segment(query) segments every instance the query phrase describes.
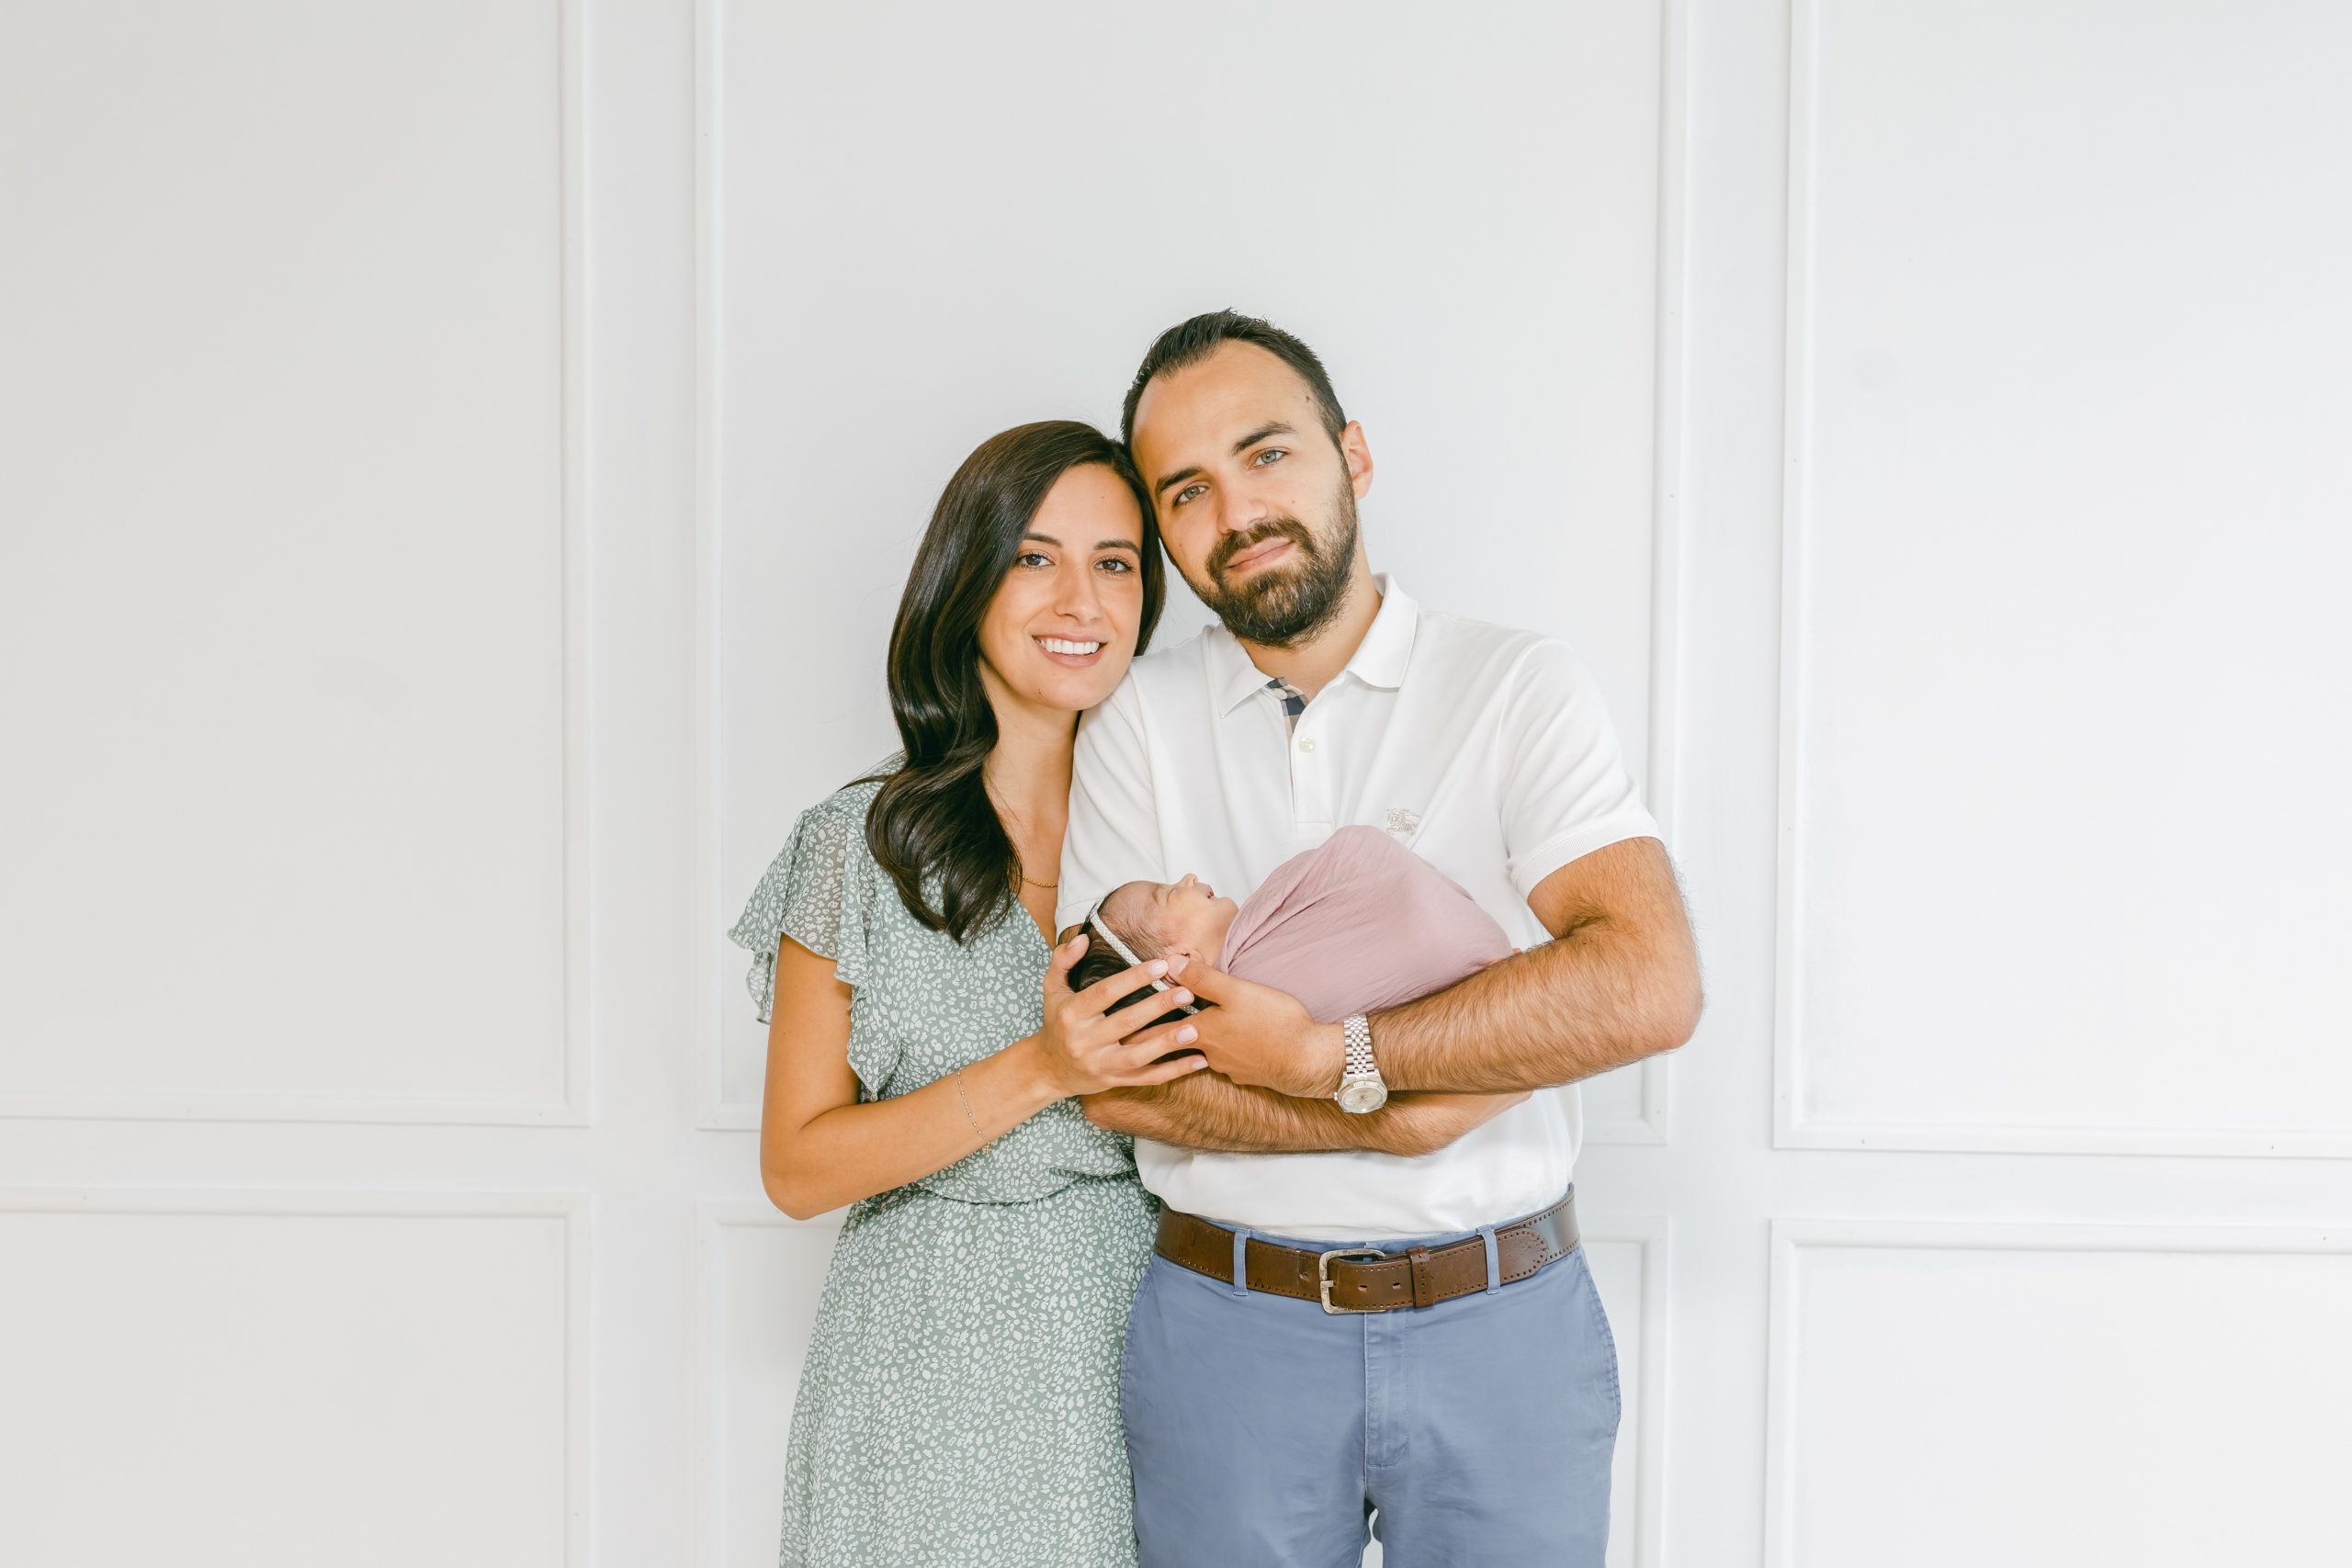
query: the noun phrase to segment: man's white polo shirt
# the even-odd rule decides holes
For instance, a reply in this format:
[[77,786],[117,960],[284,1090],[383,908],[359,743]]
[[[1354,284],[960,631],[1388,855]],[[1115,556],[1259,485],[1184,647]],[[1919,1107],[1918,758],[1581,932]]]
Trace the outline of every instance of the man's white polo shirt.
[[[1102,893],[1127,881],[1198,874],[1220,894],[1243,898],[1280,864],[1351,823],[1384,829],[1465,887],[1521,948],[1549,940],[1525,898],[1550,872],[1612,841],[1659,835],[1627,771],[1599,690],[1565,644],[1535,634],[1426,612],[1383,574],[1381,608],[1349,665],[1287,728],[1280,695],[1222,626],[1137,660],[1121,686],[1080,724],[1061,872],[1057,925],[1074,924]],[[1440,1152],[1418,1159],[1360,1152],[1257,1155],[1193,1151],[1138,1138],[1135,1153],[1143,1182],[1169,1206],[1227,1224],[1297,1238],[1355,1241],[1460,1233],[1545,1208],[1567,1187],[1581,1134],[1581,1105],[1575,1087],[1537,1093]]]

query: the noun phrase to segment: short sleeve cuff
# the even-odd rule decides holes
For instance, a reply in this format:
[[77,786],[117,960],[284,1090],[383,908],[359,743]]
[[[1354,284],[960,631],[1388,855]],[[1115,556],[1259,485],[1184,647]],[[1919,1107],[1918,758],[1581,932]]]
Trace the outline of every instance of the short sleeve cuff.
[[1608,845],[1633,839],[1664,837],[1647,810],[1636,804],[1596,821],[1585,823],[1555,835],[1511,859],[1509,869],[1511,881],[1522,898],[1528,897],[1544,880],[1558,869]]

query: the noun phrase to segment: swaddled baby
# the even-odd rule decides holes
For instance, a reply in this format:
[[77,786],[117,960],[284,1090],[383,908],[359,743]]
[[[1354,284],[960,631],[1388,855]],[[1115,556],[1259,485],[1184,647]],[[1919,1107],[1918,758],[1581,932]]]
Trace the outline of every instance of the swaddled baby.
[[1223,897],[1192,874],[1173,883],[1129,882],[1107,894],[1086,922],[1091,945],[1069,977],[1077,990],[1145,960],[1180,955],[1208,962],[1222,972],[1289,992],[1321,1023],[1380,1010],[1444,987],[1517,951],[1501,926],[1481,909],[1466,890],[1378,829],[1351,825],[1339,829],[1322,845],[1283,863],[1243,902]]

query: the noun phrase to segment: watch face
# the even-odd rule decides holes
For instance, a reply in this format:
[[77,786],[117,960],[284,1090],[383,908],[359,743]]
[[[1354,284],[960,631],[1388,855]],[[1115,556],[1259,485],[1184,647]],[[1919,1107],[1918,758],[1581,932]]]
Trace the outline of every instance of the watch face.
[[1384,1084],[1376,1079],[1362,1079],[1344,1082],[1337,1097],[1339,1104],[1343,1111],[1353,1113],[1364,1113],[1379,1109],[1386,1100],[1387,1091]]

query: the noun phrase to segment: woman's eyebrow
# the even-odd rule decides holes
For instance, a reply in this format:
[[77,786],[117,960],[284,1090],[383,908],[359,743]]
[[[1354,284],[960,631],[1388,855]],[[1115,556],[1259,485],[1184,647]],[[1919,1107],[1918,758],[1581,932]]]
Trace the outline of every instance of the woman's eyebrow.
[[1140,555],[1140,547],[1134,542],[1122,538],[1114,537],[1100,540],[1095,547],[1099,550],[1119,549]]

